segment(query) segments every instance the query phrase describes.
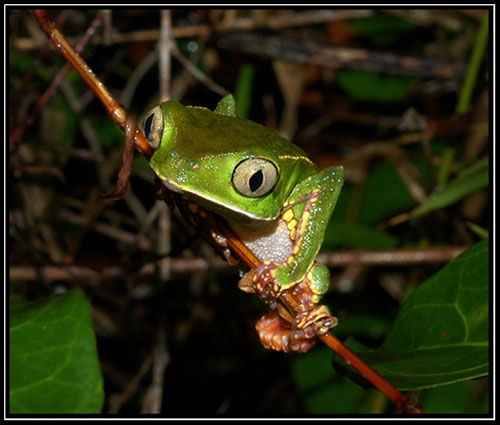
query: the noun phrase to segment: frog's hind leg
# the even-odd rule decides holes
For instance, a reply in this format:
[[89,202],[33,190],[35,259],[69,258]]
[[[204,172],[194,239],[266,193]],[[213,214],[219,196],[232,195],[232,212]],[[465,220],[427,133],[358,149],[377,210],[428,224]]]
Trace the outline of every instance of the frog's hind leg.
[[266,348],[286,352],[299,352],[304,353],[308,351],[316,344],[318,338],[312,338],[308,335],[300,334],[290,328],[290,323],[284,319],[279,315],[278,311],[274,310],[261,318],[256,325],[256,329],[258,333],[261,343]]

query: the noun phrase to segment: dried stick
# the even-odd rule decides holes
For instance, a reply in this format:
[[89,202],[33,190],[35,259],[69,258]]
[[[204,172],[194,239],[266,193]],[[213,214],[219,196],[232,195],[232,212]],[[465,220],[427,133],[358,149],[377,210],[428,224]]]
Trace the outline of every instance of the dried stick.
[[440,78],[444,79],[463,76],[465,69],[465,63],[453,60],[445,60],[404,56],[386,52],[372,52],[364,49],[337,47],[315,43],[282,38],[277,36],[265,36],[255,33],[235,33],[222,36],[218,44],[222,49],[235,50],[246,53],[277,59],[281,59],[299,63],[315,64],[325,67],[337,68],[344,67],[353,69],[382,72],[393,74],[415,75],[422,77]]
[[[448,262],[467,249],[467,246],[443,246],[416,250],[352,251],[340,251],[333,253],[322,253],[316,259],[324,265],[341,267],[355,264],[372,266],[403,265]],[[118,279],[125,274],[127,265],[121,262],[118,262],[104,266],[76,264],[47,265],[38,267],[16,264],[11,264],[9,268],[9,275],[12,280],[27,281],[37,281],[42,275],[44,281],[73,280],[76,276],[83,280],[99,279],[97,280]],[[171,258],[171,273],[192,273],[200,270],[229,268],[228,263],[220,258],[207,259],[203,257],[181,258]],[[120,242],[128,244],[137,244],[137,238],[134,234],[123,231],[118,231],[113,227],[103,223],[95,223],[94,230]],[[137,278],[151,277],[156,271],[156,262],[144,262],[137,272]],[[62,211],[59,217],[75,224],[84,225],[84,219],[78,215],[67,211]],[[152,249],[147,239],[139,239],[139,245],[144,249]]]
[[[237,31],[248,31],[261,28],[278,29],[330,22],[338,20],[359,18],[371,16],[374,11],[357,9],[349,10],[319,10],[299,12],[283,15],[271,15],[261,22],[257,22],[254,18],[240,17],[233,19],[231,25],[218,25],[214,28],[206,24],[199,24],[177,27],[172,28],[172,38],[182,38],[197,37],[204,36],[213,32],[221,33]],[[160,37],[160,31],[157,29],[142,29],[126,33],[114,33],[102,36],[97,36],[93,41],[94,44],[103,43],[107,45],[114,44],[143,42],[146,41],[157,41]],[[28,38],[20,38],[15,41],[16,48],[24,50],[30,50],[38,48],[38,45]],[[75,41],[71,37],[70,42]]]

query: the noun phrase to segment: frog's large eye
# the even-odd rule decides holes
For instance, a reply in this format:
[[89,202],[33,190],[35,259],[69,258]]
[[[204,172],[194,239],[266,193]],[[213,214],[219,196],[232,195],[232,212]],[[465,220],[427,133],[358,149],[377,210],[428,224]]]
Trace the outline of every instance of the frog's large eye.
[[157,149],[160,145],[164,122],[163,117],[163,112],[160,106],[156,106],[146,114],[142,125],[144,134],[148,142],[153,149]]
[[276,165],[271,161],[261,158],[252,158],[240,162],[233,171],[232,183],[236,190],[242,195],[248,197],[260,197],[270,192],[277,182],[279,175]]

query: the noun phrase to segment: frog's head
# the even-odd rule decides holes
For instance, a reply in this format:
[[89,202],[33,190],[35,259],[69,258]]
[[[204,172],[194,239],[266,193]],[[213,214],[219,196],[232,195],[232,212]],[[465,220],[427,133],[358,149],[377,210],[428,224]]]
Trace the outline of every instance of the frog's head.
[[272,220],[277,218],[285,200],[298,179],[315,171],[315,167],[300,149],[268,128],[234,116],[235,108],[234,98],[230,94],[221,100],[214,111],[199,107],[184,107],[180,102],[173,100],[165,102],[149,111],[143,121],[143,130],[147,140],[156,151],[149,162],[155,172],[169,189],[186,194],[201,205],[222,215],[251,220]]

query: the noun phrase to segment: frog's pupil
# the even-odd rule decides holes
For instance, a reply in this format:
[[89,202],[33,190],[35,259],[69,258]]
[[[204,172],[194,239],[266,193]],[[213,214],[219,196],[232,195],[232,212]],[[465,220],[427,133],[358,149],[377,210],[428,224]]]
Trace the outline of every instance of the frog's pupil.
[[146,119],[144,123],[144,129],[146,138],[149,139],[150,132],[154,114],[150,114]]
[[263,174],[262,170],[258,171],[252,175],[249,181],[249,186],[251,191],[254,192],[260,188],[263,182]]

